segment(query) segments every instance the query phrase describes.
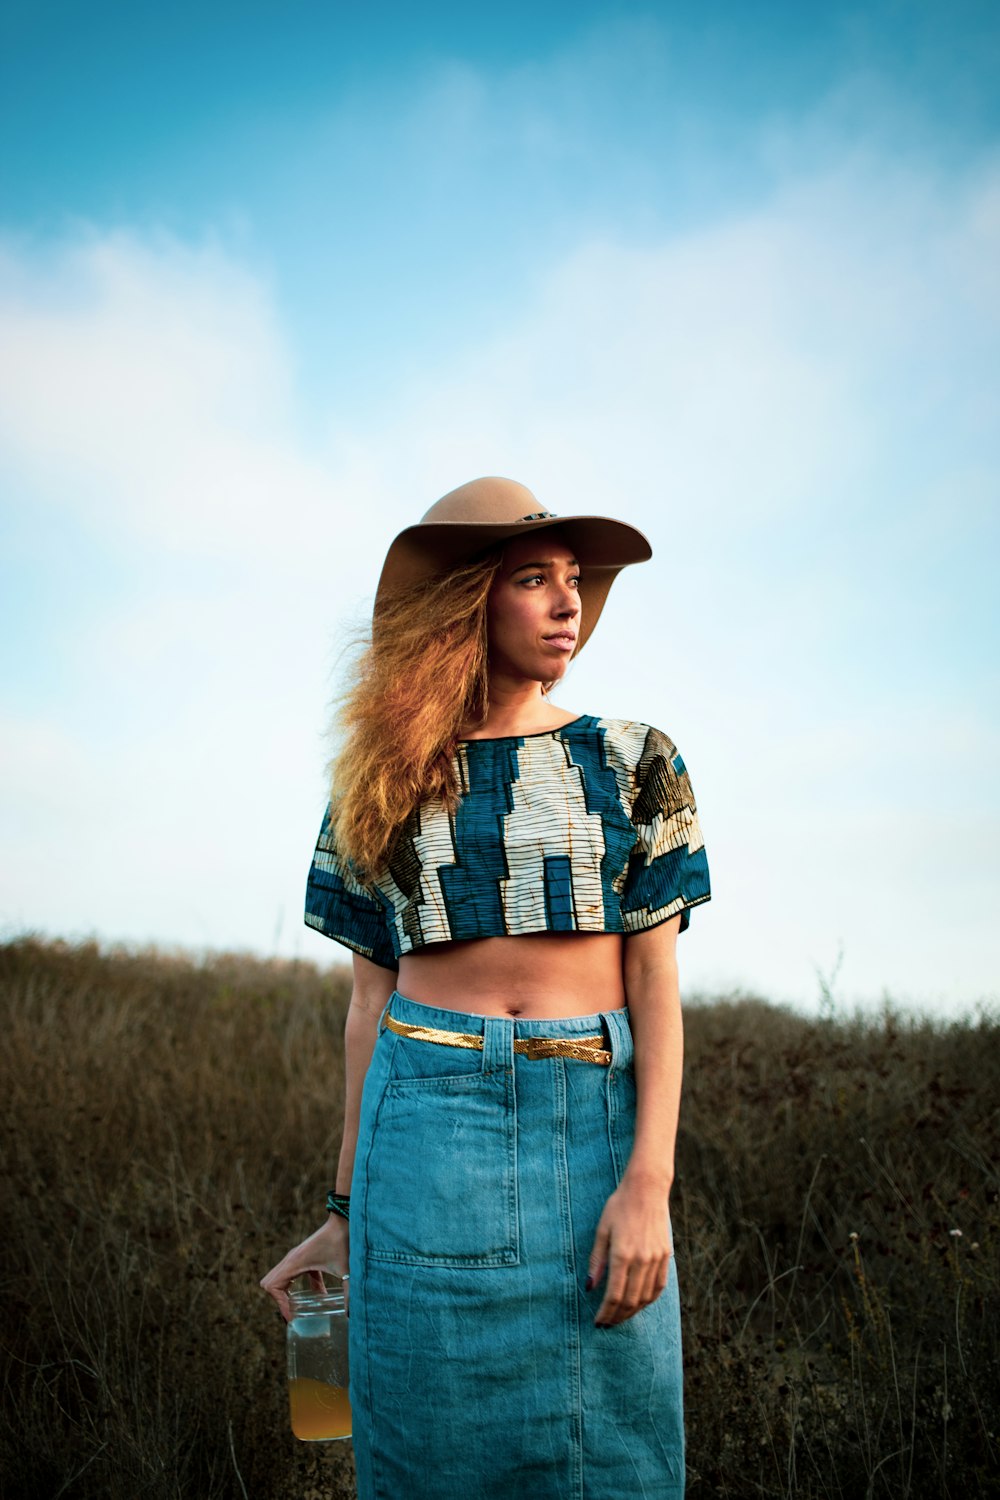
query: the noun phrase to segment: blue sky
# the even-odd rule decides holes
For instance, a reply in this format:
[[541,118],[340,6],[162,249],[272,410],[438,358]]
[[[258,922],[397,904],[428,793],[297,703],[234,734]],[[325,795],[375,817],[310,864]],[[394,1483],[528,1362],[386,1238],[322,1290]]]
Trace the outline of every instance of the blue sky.
[[997,537],[1000,208],[999,23],[992,5],[579,5],[541,8],[299,6],[7,7],[0,86],[0,478],[3,482],[4,768],[0,813],[10,860],[0,890],[5,928],[340,957],[300,924],[301,884],[322,802],[323,729],[344,626],[364,615],[387,540],[448,488],[481,472],[512,473],[555,509],[588,508],[631,518],[652,536],[655,562],[620,579],[596,637],[560,692],[567,707],[645,718],[672,733],[690,763],[717,893],[683,942],[689,986],[742,986],[809,1005],[841,948],[840,995],[953,1009],[997,993]]
[[[751,205],[782,177],[837,161],[846,143],[874,142],[896,159],[962,168],[971,150],[993,148],[1000,110],[994,85],[1000,56],[994,5],[898,4],[812,6],[761,4],[511,6],[182,5],[10,6],[1,116],[8,151],[0,186],[15,227],[55,235],[76,223],[158,226],[194,243],[217,234],[268,279],[294,338],[299,370],[338,400],[383,389],[405,352],[442,348],[459,331],[490,335],[530,292],[545,264],[587,237],[614,235],[634,245]],[[329,358],[331,337],[350,346],[351,360]]]

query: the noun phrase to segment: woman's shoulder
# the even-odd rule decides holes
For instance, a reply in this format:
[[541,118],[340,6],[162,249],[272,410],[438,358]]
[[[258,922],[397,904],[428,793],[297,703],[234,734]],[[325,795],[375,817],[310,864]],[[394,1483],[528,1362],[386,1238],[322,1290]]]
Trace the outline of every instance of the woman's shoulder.
[[620,782],[631,783],[630,814],[636,824],[652,824],[656,818],[680,816],[687,828],[696,816],[696,805],[687,768],[671,737],[656,726],[628,719],[609,719],[595,721],[605,728],[605,757],[613,768]]
[[609,747],[637,768],[659,758],[672,761],[679,756],[674,742],[666,732],[646,722],[620,717],[587,716],[591,721],[596,731],[600,733]]

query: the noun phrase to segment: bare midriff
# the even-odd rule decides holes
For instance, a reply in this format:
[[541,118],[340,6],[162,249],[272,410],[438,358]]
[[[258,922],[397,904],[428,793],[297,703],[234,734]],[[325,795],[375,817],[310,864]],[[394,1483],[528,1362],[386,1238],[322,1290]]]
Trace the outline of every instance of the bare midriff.
[[530,935],[495,937],[436,944],[400,958],[397,985],[399,993],[419,1003],[466,1013],[532,1019],[557,1019],[623,1008],[626,1002],[623,977],[623,936],[617,934],[543,933]]

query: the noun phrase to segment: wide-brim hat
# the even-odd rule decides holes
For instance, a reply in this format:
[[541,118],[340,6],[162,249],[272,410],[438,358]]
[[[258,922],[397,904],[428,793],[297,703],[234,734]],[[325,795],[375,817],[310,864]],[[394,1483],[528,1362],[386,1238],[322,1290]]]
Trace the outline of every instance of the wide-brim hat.
[[451,491],[432,505],[418,523],[402,530],[391,543],[384,562],[376,594],[375,610],[386,593],[412,586],[447,571],[493,545],[524,533],[556,527],[566,530],[580,564],[581,619],[576,652],[580,651],[595,627],[614,579],[624,566],[648,560],[653,553],[647,538],[636,528],[608,517],[588,515],[558,515],[543,508],[528,487],[510,479],[495,476],[476,479]]

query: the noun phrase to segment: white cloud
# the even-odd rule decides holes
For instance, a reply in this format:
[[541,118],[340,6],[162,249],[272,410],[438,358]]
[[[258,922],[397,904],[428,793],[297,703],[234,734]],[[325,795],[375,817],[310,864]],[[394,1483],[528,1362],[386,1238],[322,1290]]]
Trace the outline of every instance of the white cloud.
[[34,246],[7,245],[0,259],[0,320],[4,351],[0,372],[0,430],[8,462],[70,506],[82,507],[89,524],[186,555],[258,555],[289,542],[325,517],[328,478],[309,461],[295,435],[295,416],[289,357],[266,289],[255,276],[216,248],[189,249],[170,238],[143,240],[124,231],[103,236],[95,231],[36,262]]
[[[414,380],[404,400],[349,427],[329,413],[322,447],[301,435],[324,427],[294,384],[292,358],[266,286],[221,251],[98,233],[42,261],[9,244],[1,266],[5,462],[39,504],[67,507],[148,571],[149,588],[126,600],[95,600],[63,644],[98,711],[83,727],[59,703],[8,724],[15,749],[5,782],[17,858],[3,904],[19,920],[169,940],[269,947],[282,908],[286,949],[337,955],[297,926],[304,863],[321,785],[319,735],[335,628],[372,589],[386,541],[445,489],[481,472],[513,473],[555,509],[622,513],[653,535],[658,559],[615,586],[601,629],[562,692],[570,707],[639,715],[669,730],[689,761],[703,811],[719,899],[694,920],[683,958],[692,981],[749,982],[777,994],[815,997],[814,969],[845,943],[845,986],[972,1000],[996,972],[988,890],[995,741],[969,660],[942,682],[924,660],[932,630],[959,651],[966,598],[934,568],[947,547],[973,571],[981,567],[997,458],[990,416],[996,402],[1000,173],[944,181],[858,160],[820,181],[793,183],[752,214],[643,248],[593,242],[540,273],[536,298],[502,337]],[[941,760],[959,755],[962,812],[933,794]],[[80,877],[53,884],[69,835]],[[961,878],[930,854],[946,845]]]

